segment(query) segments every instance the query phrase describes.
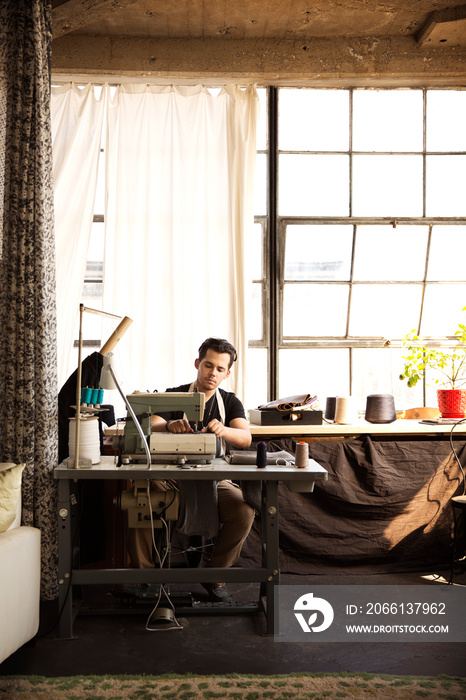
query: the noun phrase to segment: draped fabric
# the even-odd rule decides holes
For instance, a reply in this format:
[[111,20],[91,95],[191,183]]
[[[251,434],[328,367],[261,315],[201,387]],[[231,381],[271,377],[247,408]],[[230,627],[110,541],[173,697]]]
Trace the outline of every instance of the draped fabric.
[[[96,86],[90,84],[79,88],[72,83],[52,88],[52,121],[57,259],[58,359],[60,387],[66,379],[84,274],[92,220],[101,137],[106,132],[105,204],[106,248],[104,267],[104,310],[131,317],[135,322],[118,350],[124,388],[130,391],[142,387],[151,389],[190,380],[198,347],[210,334],[228,338],[238,349],[239,359],[228,388],[244,397],[246,348],[247,300],[250,276],[246,248],[248,231],[253,222],[252,198],[256,144],[256,127],[259,105],[256,89],[228,86],[217,92],[201,86],[187,87],[136,85],[120,85],[111,99],[107,84],[96,97]],[[113,330],[104,325],[103,337]]]
[[[283,483],[279,485],[280,511],[280,564],[282,573],[305,574],[346,571],[352,566],[355,571],[386,572],[427,571],[449,567],[451,561],[453,520],[451,498],[459,493],[463,477],[452,454],[449,439],[429,438],[387,440],[365,437],[334,442],[316,439],[309,444],[309,455],[328,471],[328,481],[315,483],[314,493],[294,493]],[[243,548],[239,566],[256,566],[260,561],[259,524],[257,520]],[[267,451],[285,450],[293,452],[297,446],[290,437],[267,443]],[[457,438],[455,448],[460,462],[464,465],[466,454],[466,441]]]
[[109,107],[107,161],[106,255],[104,270],[104,309],[130,317],[135,321],[118,349],[128,389],[159,390],[171,385],[191,381],[195,374],[194,363],[200,343],[209,336],[225,337],[236,346],[239,356],[228,387],[241,397],[244,393],[246,341],[248,270],[246,251],[248,228],[253,222],[252,202],[258,98],[254,88],[225,87],[217,95],[202,87],[159,87],[144,85],[120,85]]
[[60,387],[67,378],[85,275],[91,229],[92,225],[106,92],[106,87],[97,96],[93,85],[88,84],[83,88],[70,84],[52,88],[51,114],[52,118],[53,167],[57,277],[58,379]]
[[0,6],[0,170],[2,216],[0,220],[0,461],[24,462],[22,498],[23,502],[22,523],[40,528],[42,533],[42,597],[50,599],[57,596],[57,554],[56,489],[52,471],[57,464],[57,382],[56,359],[55,258],[53,219],[52,159],[50,113],[51,0],[3,0]]

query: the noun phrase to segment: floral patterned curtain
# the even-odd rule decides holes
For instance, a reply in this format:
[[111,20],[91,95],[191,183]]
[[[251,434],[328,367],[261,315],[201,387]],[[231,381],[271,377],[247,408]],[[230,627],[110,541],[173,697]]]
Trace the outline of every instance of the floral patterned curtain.
[[23,500],[22,523],[40,528],[42,533],[42,597],[48,600],[57,596],[57,565],[56,485],[53,474],[58,452],[55,279],[55,249],[53,223],[52,160],[50,110],[51,0],[2,0],[0,7],[0,391],[0,461],[27,463],[23,475]]

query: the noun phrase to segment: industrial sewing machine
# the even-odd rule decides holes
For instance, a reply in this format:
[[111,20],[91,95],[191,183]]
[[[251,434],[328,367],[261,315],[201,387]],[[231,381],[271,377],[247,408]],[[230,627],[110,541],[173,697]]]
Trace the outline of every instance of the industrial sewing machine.
[[[126,397],[138,420],[150,449],[152,463],[176,463],[180,464],[209,462],[216,456],[216,437],[213,433],[199,432],[176,434],[165,432],[152,432],[151,421],[151,416],[178,411],[184,413],[187,419],[196,424],[203,419],[205,403],[205,394],[198,392],[180,392],[152,393],[135,392]],[[144,460],[146,452],[139,432],[128,410],[124,432],[124,442],[122,459],[124,463]]]

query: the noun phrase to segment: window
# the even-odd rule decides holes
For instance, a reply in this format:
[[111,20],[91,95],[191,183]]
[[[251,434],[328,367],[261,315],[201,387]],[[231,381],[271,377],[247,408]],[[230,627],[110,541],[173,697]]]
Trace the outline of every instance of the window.
[[401,338],[415,327],[433,343],[450,344],[466,302],[466,277],[462,268],[466,243],[466,140],[462,126],[466,117],[466,90],[372,89],[323,90],[283,88],[269,93],[277,102],[276,138],[277,152],[268,156],[277,162],[277,200],[269,203],[270,222],[277,211],[275,260],[269,269],[276,271],[276,293],[267,310],[269,327],[276,316],[276,338],[270,337],[269,353],[275,342],[276,363],[269,371],[276,374],[277,396],[308,392],[317,393],[324,406],[326,396],[352,394],[363,411],[368,393],[393,393],[399,408],[436,402],[432,392],[424,396],[422,386],[410,390],[398,379],[402,366]]

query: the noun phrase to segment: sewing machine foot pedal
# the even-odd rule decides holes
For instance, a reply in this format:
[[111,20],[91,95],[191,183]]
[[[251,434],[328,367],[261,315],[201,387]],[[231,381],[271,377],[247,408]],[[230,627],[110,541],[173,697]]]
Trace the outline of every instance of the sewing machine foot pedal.
[[[121,602],[125,602],[130,606],[135,605],[140,602],[143,603],[148,603],[156,601],[159,597],[160,592],[160,588],[159,584],[122,584],[114,587],[112,594],[119,598]],[[194,603],[193,595],[189,592],[177,592],[169,591],[170,598],[175,605],[181,605],[184,607],[192,607]],[[166,597],[162,594],[162,598]]]

